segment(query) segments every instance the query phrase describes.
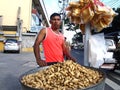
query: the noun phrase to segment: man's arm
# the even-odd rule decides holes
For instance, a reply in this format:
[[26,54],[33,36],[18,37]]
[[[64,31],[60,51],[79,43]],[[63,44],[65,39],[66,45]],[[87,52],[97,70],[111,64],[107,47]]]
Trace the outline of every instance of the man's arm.
[[45,28],[41,30],[38,35],[36,39],[33,47],[34,51],[34,56],[35,54],[36,61],[39,66],[46,66],[46,62],[43,60],[41,60],[40,51],[39,45],[40,45],[44,38],[46,34],[46,29]]

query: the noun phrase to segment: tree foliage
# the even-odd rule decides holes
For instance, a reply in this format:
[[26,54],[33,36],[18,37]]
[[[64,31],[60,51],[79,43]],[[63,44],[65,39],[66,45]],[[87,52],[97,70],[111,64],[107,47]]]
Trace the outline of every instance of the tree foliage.
[[110,33],[119,32],[120,30],[120,8],[115,9],[117,10],[113,9],[117,14],[114,18],[110,26],[106,28],[105,28],[100,32],[104,32],[106,34]]
[[118,15],[114,17],[116,18],[114,18],[112,24],[112,28],[116,30],[116,31],[120,31],[120,8],[116,8],[118,9],[115,11]]

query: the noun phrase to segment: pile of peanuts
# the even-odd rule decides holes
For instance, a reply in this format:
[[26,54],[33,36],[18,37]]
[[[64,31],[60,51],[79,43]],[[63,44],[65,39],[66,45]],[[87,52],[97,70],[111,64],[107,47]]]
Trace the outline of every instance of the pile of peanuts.
[[71,60],[67,60],[67,61],[60,63],[59,63],[52,65],[45,69],[37,71],[37,72],[23,76],[21,80],[22,83],[27,86],[33,88],[45,90],[72,90],[83,89],[90,86],[94,85],[98,83],[102,80],[103,80],[103,74],[100,72],[96,70],[88,68],[76,63]]

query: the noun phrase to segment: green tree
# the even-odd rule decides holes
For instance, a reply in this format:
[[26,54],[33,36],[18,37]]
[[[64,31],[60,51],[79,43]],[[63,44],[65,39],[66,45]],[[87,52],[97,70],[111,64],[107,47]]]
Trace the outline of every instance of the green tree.
[[106,34],[115,32],[119,32],[120,30],[120,8],[115,9],[117,10],[113,9],[117,14],[114,18],[110,26],[110,27],[105,28],[100,32],[104,32]]
[[120,31],[120,8],[116,8],[118,9],[114,11],[118,14],[118,15],[114,17],[112,24],[112,28],[116,31]]

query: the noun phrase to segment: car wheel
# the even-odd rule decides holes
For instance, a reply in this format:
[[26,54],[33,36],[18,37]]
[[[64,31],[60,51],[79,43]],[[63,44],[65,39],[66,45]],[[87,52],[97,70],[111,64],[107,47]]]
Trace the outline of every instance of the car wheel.
[[6,50],[2,51],[5,53],[6,53]]
[[17,53],[20,53],[20,50],[18,50]]

